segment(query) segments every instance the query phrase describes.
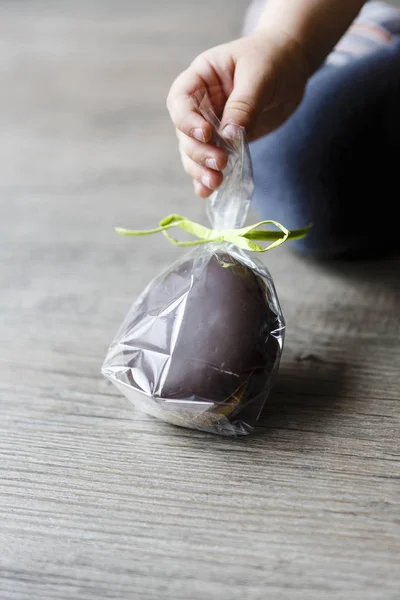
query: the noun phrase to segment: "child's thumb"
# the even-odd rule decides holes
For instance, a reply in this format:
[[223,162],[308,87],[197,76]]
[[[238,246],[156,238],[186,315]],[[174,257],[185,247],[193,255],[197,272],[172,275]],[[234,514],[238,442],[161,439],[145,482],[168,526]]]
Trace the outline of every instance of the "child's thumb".
[[256,122],[261,111],[264,110],[271,99],[273,94],[273,82],[263,76],[257,71],[253,73],[241,69],[241,73],[238,67],[235,73],[234,88],[226,102],[221,122],[221,127],[227,137],[235,137],[236,131],[236,127],[244,127],[249,130]]

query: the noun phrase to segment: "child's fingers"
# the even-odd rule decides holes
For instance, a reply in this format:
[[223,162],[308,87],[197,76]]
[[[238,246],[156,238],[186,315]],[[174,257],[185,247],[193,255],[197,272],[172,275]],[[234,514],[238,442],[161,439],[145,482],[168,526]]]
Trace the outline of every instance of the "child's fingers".
[[199,76],[188,69],[181,74],[175,81],[170,90],[167,100],[167,106],[172,120],[177,128],[188,136],[192,137],[202,142],[208,142],[212,134],[212,127],[199,113],[192,96],[196,91],[205,91],[204,82]]
[[180,150],[195,162],[216,171],[221,171],[226,167],[227,161],[227,155],[222,149],[210,144],[205,144],[185,135],[178,131],[177,135],[179,142]]
[[184,153],[182,151],[181,155],[182,163],[185,170],[192,178],[210,190],[214,190],[218,188],[222,181],[222,173],[213,170],[200,165],[195,162]]

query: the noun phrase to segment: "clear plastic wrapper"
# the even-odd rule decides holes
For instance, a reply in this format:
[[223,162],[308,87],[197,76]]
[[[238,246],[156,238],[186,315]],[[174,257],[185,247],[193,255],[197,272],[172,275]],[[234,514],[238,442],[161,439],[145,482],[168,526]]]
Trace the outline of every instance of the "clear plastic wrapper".
[[153,280],[133,304],[109,349],[101,371],[137,408],[164,421],[177,425],[229,436],[246,435],[252,431],[262,411],[274,381],[283,349],[285,324],[273,281],[267,269],[250,254],[230,241],[231,235],[243,228],[252,197],[253,181],[250,157],[244,132],[240,130],[236,141],[226,141],[218,135],[219,122],[210,110],[202,104],[202,113],[213,125],[215,130],[214,141],[226,149],[229,159],[222,185],[209,201],[207,210],[213,231],[227,234],[203,239],[201,244]]

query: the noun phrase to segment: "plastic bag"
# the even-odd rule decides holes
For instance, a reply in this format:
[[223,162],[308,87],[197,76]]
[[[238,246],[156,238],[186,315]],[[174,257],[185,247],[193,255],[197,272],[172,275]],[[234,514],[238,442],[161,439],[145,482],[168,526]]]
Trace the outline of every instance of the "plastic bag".
[[219,121],[205,104],[200,107],[203,114],[214,127],[214,142],[225,148],[229,158],[222,185],[209,201],[208,214],[214,232],[223,235],[203,239],[200,245],[153,280],[132,306],[110,347],[101,371],[137,408],[166,422],[228,436],[245,435],[251,432],[263,408],[274,381],[283,349],[285,324],[271,275],[265,267],[246,252],[229,241],[232,233],[238,232],[245,222],[253,191],[253,181],[250,157],[244,131],[239,130],[237,141],[226,141],[218,133]]

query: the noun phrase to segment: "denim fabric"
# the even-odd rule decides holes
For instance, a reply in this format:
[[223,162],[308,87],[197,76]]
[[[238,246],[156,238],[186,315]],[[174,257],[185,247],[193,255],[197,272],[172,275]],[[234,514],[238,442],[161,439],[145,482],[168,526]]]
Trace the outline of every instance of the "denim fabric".
[[327,63],[311,78],[301,105],[286,123],[273,133],[251,144],[255,183],[254,205],[261,219],[276,219],[289,228],[303,227],[312,221],[313,227],[306,239],[291,243],[294,247],[312,256],[329,257],[340,255],[376,255],[400,249],[400,234],[391,231],[391,225],[397,225],[395,215],[399,201],[400,149],[400,36],[396,36],[392,43],[340,66]]

